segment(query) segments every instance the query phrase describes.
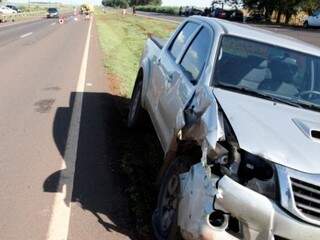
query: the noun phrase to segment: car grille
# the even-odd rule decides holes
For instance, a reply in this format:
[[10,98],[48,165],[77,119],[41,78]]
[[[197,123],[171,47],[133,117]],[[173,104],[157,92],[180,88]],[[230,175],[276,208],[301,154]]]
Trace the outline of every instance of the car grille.
[[291,181],[295,204],[297,208],[305,217],[310,218],[317,221],[320,221],[320,187],[313,184],[308,183],[291,177]]

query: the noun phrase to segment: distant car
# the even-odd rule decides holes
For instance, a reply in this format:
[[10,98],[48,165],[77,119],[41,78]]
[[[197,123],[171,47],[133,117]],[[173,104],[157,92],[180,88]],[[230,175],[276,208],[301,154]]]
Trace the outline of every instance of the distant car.
[[59,18],[59,13],[57,8],[48,8],[47,14],[47,18]]
[[312,14],[314,15],[309,16],[306,20],[303,25],[305,27],[303,28],[314,27],[320,27],[320,10],[317,11]]
[[186,7],[182,10],[181,16],[182,15],[186,16],[199,15],[203,15],[203,11],[200,9],[194,7],[190,7],[188,6]]
[[14,10],[5,6],[0,6],[0,14],[8,15],[12,14],[16,14],[18,12]]
[[219,18],[219,19],[223,19],[232,21],[241,22],[243,21],[243,15],[242,11],[238,10],[227,10],[219,8],[217,8],[212,11],[212,17]]
[[257,12],[255,12],[246,17],[246,22],[252,22],[256,23],[261,22],[267,21],[266,20],[265,16],[261,13]]
[[22,10],[13,5],[6,5],[6,7],[11,9],[17,12],[18,13],[22,12],[20,11]]

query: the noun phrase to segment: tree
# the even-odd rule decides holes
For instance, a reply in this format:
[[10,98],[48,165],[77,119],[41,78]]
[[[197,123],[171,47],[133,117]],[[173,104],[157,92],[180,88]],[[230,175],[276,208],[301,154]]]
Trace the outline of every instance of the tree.
[[131,6],[136,5],[134,6],[141,5],[161,5],[162,1],[160,0],[129,0],[129,3]]
[[126,0],[102,0],[102,4],[103,6],[114,7],[127,8],[128,6],[128,1]]
[[243,1],[237,0],[213,0],[211,5],[212,5],[213,8],[217,7],[221,7],[223,9],[225,5],[228,5],[234,7],[232,8],[237,8],[238,4],[241,4],[239,3]]
[[253,0],[244,0],[244,5],[250,9],[254,9],[264,12],[265,19],[268,21],[270,21],[273,11],[277,9],[280,0],[259,0],[261,1]]
[[315,10],[320,8],[320,1],[318,0],[243,0],[246,7],[250,9],[254,9],[259,10],[264,13],[266,20],[270,19],[274,11],[277,12],[277,20],[276,18],[277,23],[279,23],[283,15],[285,18],[285,23],[289,22],[292,16],[296,15],[298,11],[303,10],[309,13],[310,14]]
[[311,15],[313,11],[318,10],[320,7],[320,1],[318,0],[302,0],[301,2],[300,0],[299,6],[302,10],[307,12],[310,16]]

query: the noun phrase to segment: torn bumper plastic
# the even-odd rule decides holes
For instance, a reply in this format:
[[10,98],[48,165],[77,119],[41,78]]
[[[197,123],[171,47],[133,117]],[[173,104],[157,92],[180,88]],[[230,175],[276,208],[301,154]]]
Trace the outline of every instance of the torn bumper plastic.
[[[231,214],[231,215],[239,220],[242,229],[243,239],[255,239],[260,240],[274,239],[277,237],[293,240],[309,240],[320,239],[320,228],[301,221],[291,216],[266,197],[247,188],[239,184],[225,175],[219,182],[218,187],[218,192],[215,203],[215,208]],[[225,231],[225,236],[221,235],[222,233],[212,228],[211,231],[207,231],[203,239],[212,239],[216,240],[223,239],[237,239]]]

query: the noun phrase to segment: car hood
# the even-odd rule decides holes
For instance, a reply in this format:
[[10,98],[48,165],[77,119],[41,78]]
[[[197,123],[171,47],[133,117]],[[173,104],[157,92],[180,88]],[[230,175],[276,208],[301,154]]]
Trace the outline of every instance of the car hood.
[[217,88],[213,90],[217,100],[221,106],[235,133],[241,149],[260,156],[274,162],[303,172],[316,174],[320,174],[320,141],[319,137],[320,129],[320,113],[305,109],[295,107],[251,96]]

